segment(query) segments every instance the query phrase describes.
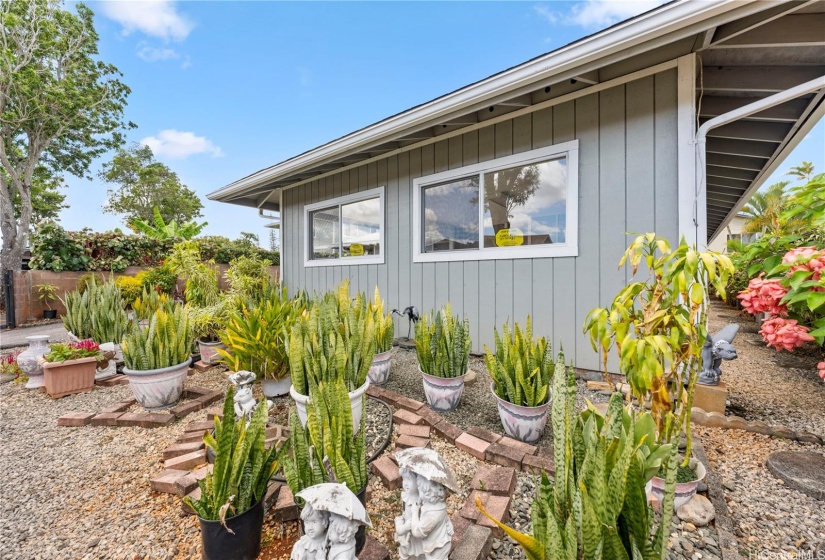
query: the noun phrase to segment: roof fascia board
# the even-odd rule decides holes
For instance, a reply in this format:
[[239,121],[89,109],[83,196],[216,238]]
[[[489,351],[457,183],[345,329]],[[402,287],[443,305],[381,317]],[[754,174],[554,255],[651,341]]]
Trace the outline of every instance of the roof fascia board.
[[405,129],[437,122],[446,116],[472,107],[490,104],[494,98],[518,94],[521,89],[533,87],[537,83],[570,71],[581,72],[583,65],[599,60],[612,53],[617,57],[633,56],[624,50],[644,44],[646,48],[656,48],[650,41],[677,33],[683,37],[700,31],[709,25],[719,25],[736,13],[736,17],[743,17],[783,3],[779,0],[757,2],[753,0],[725,0],[718,2],[700,2],[685,0],[621,24],[531,61],[429,102],[417,108],[403,112],[281,163],[253,174],[207,195],[211,200],[224,200],[233,193],[316,165],[322,161],[342,155],[353,149],[368,149],[368,145],[386,141],[386,137]]

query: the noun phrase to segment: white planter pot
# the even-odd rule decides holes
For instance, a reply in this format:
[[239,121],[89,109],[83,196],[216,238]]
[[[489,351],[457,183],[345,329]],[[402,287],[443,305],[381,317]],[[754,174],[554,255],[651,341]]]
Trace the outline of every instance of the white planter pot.
[[28,389],[36,389],[44,386],[44,372],[41,360],[44,355],[49,352],[49,335],[37,335],[25,337],[29,344],[28,348],[17,356],[16,360],[19,367],[22,372],[27,375],[29,379],[25,386]]
[[108,367],[102,369],[96,368],[95,381],[104,380],[116,375],[117,371],[117,365],[115,359],[109,361]]
[[[220,341],[210,342],[199,340],[197,341],[201,357],[201,361],[207,364],[214,364],[222,357],[217,353],[217,349],[221,349],[226,350],[226,346]],[[288,384],[287,386],[287,392],[288,390]]]
[[[356,434],[360,431],[360,425],[362,414],[363,398],[370,384],[368,379],[362,386],[354,391],[348,393],[351,403],[351,410],[353,421],[353,433]],[[290,386],[289,392],[295,403],[299,419],[303,427],[306,427],[307,419],[307,407],[310,401],[310,397],[299,393],[295,390],[294,386]]]
[[266,397],[278,397],[286,395],[290,392],[291,382],[291,376],[287,376],[282,379],[277,380],[273,379],[262,379],[262,391]]
[[99,345],[101,351],[105,352],[108,351],[115,351],[114,361],[119,363],[123,362],[123,356],[122,349],[121,345],[113,342],[107,342]]
[[460,403],[463,392],[465,374],[459,377],[453,378],[443,378],[430,375],[424,372],[419,365],[419,370],[422,375],[422,379],[425,395],[430,406],[434,410],[440,412],[448,412],[454,410]]
[[394,353],[394,349],[391,349],[385,352],[375,354],[367,376],[371,385],[383,385],[388,379],[391,367],[391,359]]
[[529,443],[534,443],[540,439],[544,430],[548,416],[548,412],[551,400],[544,404],[534,407],[530,407],[513,404],[501,398],[495,393],[494,384],[491,384],[491,390],[496,400],[501,423],[506,433],[511,437]]
[[[697,477],[695,481],[684,483],[677,483],[675,486],[674,507],[674,511],[689,501],[696,493],[698,485],[706,476],[706,469],[702,463],[691,457],[689,467],[694,471]],[[647,484],[646,489],[648,494],[652,493],[661,503],[664,498],[666,481],[659,477],[654,476]]]
[[123,372],[127,377],[136,399],[139,404],[148,410],[159,410],[169,408],[175,405],[182,395],[191,357],[184,362],[167,368],[151,370],[132,370],[124,367]]

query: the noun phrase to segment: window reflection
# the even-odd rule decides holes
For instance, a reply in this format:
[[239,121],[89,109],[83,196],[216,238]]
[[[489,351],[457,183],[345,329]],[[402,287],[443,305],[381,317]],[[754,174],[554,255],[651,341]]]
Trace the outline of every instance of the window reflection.
[[342,226],[342,257],[372,255],[380,255],[380,202],[378,197],[341,206]]
[[339,210],[337,206],[336,207],[312,212],[311,217],[311,227],[312,231],[311,252],[313,259],[323,259],[338,258],[339,254]]
[[478,225],[479,203],[479,190],[477,176],[453,181],[448,183],[424,188],[422,193],[423,235],[422,245],[424,252],[448,251],[466,249],[478,249],[479,245]]

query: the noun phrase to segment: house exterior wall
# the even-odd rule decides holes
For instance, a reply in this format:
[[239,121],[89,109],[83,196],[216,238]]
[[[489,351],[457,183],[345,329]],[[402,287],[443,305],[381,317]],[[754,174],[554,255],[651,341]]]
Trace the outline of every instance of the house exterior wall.
[[727,253],[727,243],[730,235],[741,235],[746,218],[740,215],[738,215],[733,217],[728,225],[723,229],[717,235],[708,246],[710,250],[722,253]]
[[[342,279],[350,278],[351,289],[371,293],[377,284],[389,306],[401,309],[413,304],[424,314],[450,301],[454,311],[469,318],[474,352],[493,346],[493,329],[508,320],[523,323],[528,313],[533,317],[534,333],[547,336],[556,350],[563,344],[566,359],[581,368],[599,370],[601,361],[582,332],[584,318],[592,307],[607,305],[630,278],[629,267],[616,268],[632,234],[653,231],[673,241],[678,242],[677,149],[677,69],[671,69],[448,139],[414,149],[282,192],[282,275],[291,294],[300,289],[321,292],[334,288]],[[575,139],[579,139],[578,221],[579,225],[578,256],[570,257],[427,263],[412,263],[413,180],[419,177]],[[306,227],[303,205],[386,185],[385,264],[304,267]],[[406,319],[396,320],[396,333],[403,336],[408,329]]]

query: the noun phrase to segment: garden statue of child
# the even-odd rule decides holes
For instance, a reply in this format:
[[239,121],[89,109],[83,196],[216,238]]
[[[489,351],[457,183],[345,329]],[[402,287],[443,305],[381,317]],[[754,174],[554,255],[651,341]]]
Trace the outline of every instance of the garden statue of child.
[[335,513],[330,513],[330,518],[327,536],[329,543],[329,551],[326,558],[329,560],[356,560],[356,545],[355,536],[360,524],[357,520],[350,520],[345,517]]
[[402,477],[402,489],[401,496],[403,509],[402,515],[395,518],[395,524],[396,530],[395,539],[399,544],[398,552],[401,560],[419,560],[424,558],[421,543],[418,539],[413,540],[411,535],[412,515],[413,508],[420,508],[420,501],[418,489],[418,477],[414,472],[401,468],[400,472]]
[[427,560],[447,560],[451,547],[452,536],[454,532],[452,523],[447,513],[446,496],[446,488],[437,482],[429,480],[423,477],[418,477],[418,491],[421,499],[420,506],[416,504],[412,509],[411,521],[412,547],[423,552],[423,558]]
[[244,417],[248,423],[257,406],[257,403],[253,395],[253,385],[256,378],[255,373],[248,371],[238,371],[227,378],[236,388],[234,399],[234,408],[235,414],[237,421]]
[[301,513],[301,518],[303,522],[304,534],[293,547],[290,558],[290,560],[313,560],[326,558],[327,548],[327,529],[329,525],[329,513],[324,511],[313,508],[311,504],[307,503],[304,507]]

